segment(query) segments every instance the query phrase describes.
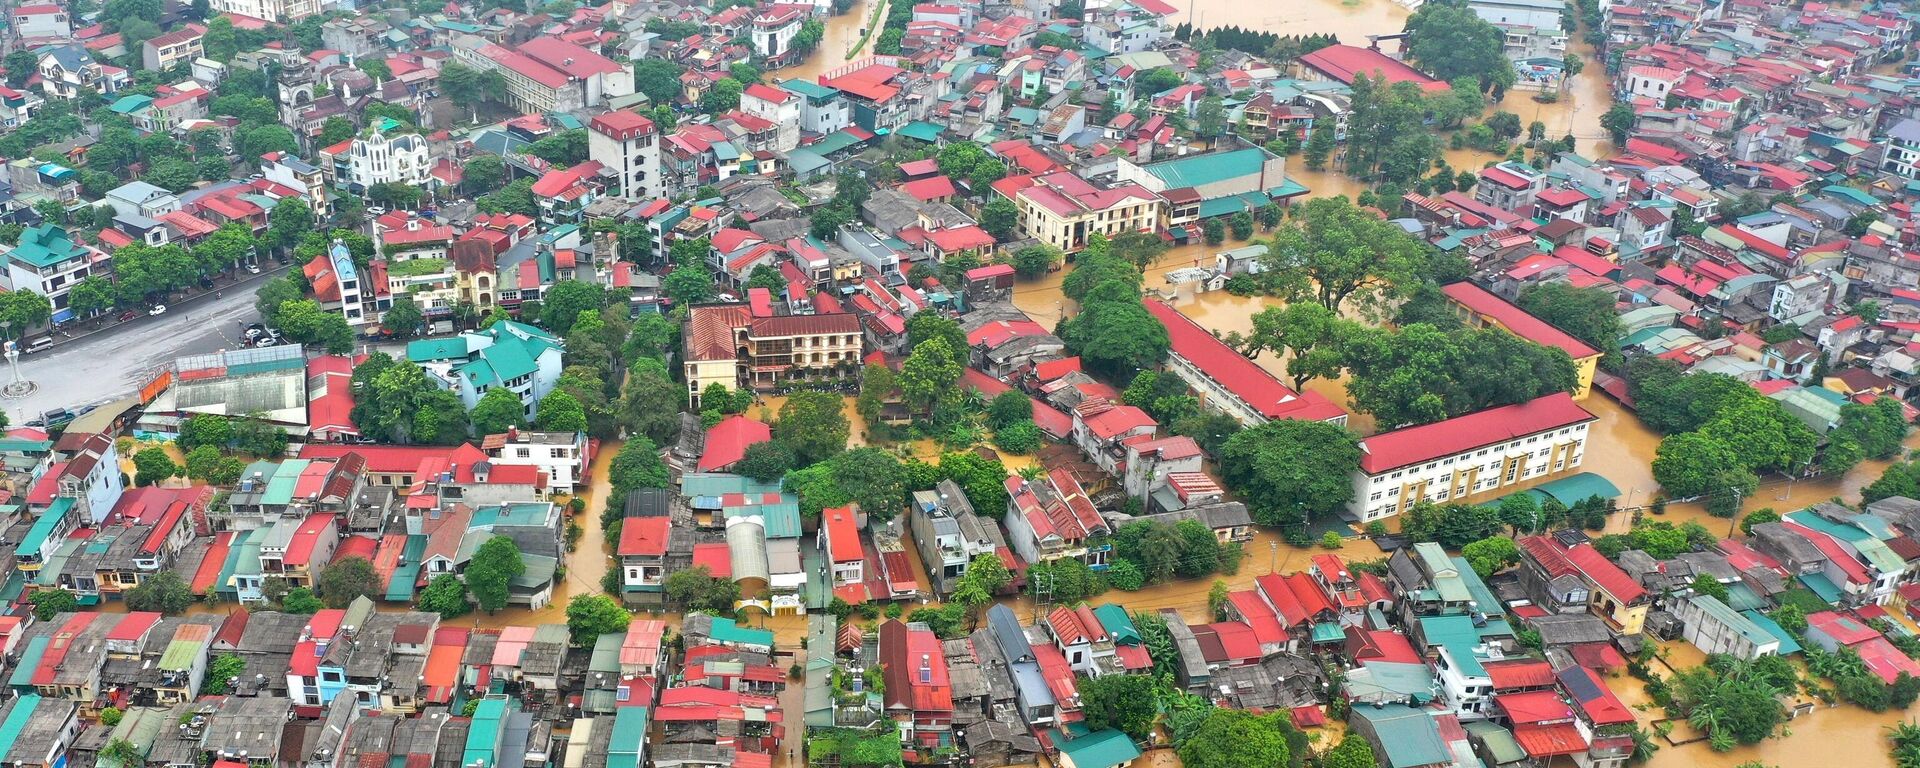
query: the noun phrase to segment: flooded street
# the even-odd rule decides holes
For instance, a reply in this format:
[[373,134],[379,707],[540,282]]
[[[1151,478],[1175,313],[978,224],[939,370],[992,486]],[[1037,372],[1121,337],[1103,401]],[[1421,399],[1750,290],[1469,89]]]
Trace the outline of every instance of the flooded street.
[[590,483],[585,494],[586,509],[572,518],[582,529],[575,549],[566,556],[564,578],[555,587],[552,601],[541,610],[534,611],[521,607],[510,607],[490,615],[478,612],[453,620],[453,624],[489,627],[512,625],[535,626],[548,623],[566,623],[565,608],[573,596],[601,594],[600,581],[611,561],[599,517],[600,511],[611,490],[609,474],[610,464],[622,445],[620,441],[609,441],[602,444],[589,469]]
[[[842,66],[850,60],[861,56],[870,55],[879,35],[879,26],[884,23],[886,13],[884,0],[858,0],[855,6],[845,13],[826,18],[824,36],[812,55],[804,62],[768,73],[771,78],[779,80],[790,79],[814,81],[822,74]],[[857,56],[851,53],[860,40],[871,18],[875,31]],[[880,16],[875,19],[876,4],[879,4]]]

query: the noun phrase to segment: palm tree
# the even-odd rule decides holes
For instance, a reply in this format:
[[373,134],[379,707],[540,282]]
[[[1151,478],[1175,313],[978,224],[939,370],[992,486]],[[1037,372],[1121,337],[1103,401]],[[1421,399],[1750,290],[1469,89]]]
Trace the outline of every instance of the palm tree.
[[[1658,744],[1647,730],[1637,728],[1632,734],[1634,745],[1633,751],[1629,757],[1629,762],[1635,764],[1643,763],[1651,759],[1654,754],[1659,748]],[[1900,768],[1909,768],[1905,765]]]

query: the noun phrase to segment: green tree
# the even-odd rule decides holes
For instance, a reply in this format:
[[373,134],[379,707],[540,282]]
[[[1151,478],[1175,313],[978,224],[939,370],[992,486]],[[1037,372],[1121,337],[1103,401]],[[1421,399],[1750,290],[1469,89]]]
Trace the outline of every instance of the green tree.
[[703,611],[723,615],[731,613],[741,596],[738,584],[729,579],[714,576],[705,565],[700,565],[693,568],[674,571],[665,577],[662,588],[669,602],[690,611]]
[[636,60],[634,64],[635,77],[634,86],[638,91],[646,95],[652,103],[667,105],[677,102],[683,90],[679,80],[683,69],[668,59],[649,57]]
[[1039,244],[1022,248],[1014,252],[1008,260],[1021,277],[1034,278],[1041,276],[1052,270],[1064,259],[1059,249],[1049,245]]
[[496,387],[488,390],[479,400],[470,414],[470,421],[476,434],[484,436],[504,433],[512,428],[523,428],[527,426],[524,405],[517,394],[503,387]]
[[1008,390],[997,395],[988,403],[987,414],[987,423],[990,428],[999,429],[1015,423],[1032,421],[1034,409],[1032,400],[1025,394],[1017,390]]
[[1363,737],[1348,735],[1342,739],[1338,745],[1327,753],[1321,760],[1321,768],[1373,768],[1377,765],[1374,751],[1370,742]]
[[196,597],[179,575],[171,571],[162,571],[142,578],[139,584],[126,592],[124,598],[129,610],[158,612],[170,616],[182,614],[196,601]]
[[1302,149],[1302,157],[1308,169],[1316,171],[1324,169],[1335,148],[1334,126],[1332,120],[1316,120]]
[[1630,104],[1620,102],[1612,105],[1601,117],[1601,125],[1608,133],[1616,147],[1625,146],[1627,140],[1637,123],[1637,114]]
[[288,591],[282,599],[281,604],[282,610],[287,613],[303,615],[312,615],[325,607],[324,603],[311,589],[304,587],[294,587]]
[[585,431],[588,426],[586,413],[580,401],[573,395],[562,389],[556,389],[540,400],[534,421],[536,428],[547,431],[570,432]]
[[654,369],[632,371],[623,389],[620,404],[621,423],[633,434],[643,436],[657,443],[664,443],[673,439],[679,428],[678,414],[687,406],[686,386],[671,382],[664,369],[656,361]]
[[970,611],[975,611],[991,602],[1011,581],[1011,573],[997,556],[982,554],[974,557],[956,583],[950,599],[964,606]]
[[791,394],[782,406],[772,430],[774,438],[790,450],[796,463],[805,465],[823,461],[845,450],[851,424],[844,413],[842,397],[831,393],[802,391]]
[[1613,295],[1595,288],[1583,288],[1557,282],[1531,285],[1520,293],[1518,305],[1523,309],[1608,355],[1617,354],[1622,329]]
[[233,653],[223,653],[210,660],[199,693],[203,695],[223,695],[229,693],[232,685],[246,670],[246,663],[243,657]]
[[777,441],[763,441],[747,446],[742,457],[731,469],[738,474],[763,482],[774,482],[784,477],[795,465],[795,455],[784,443]]
[[996,241],[1005,242],[1013,239],[1017,231],[1019,214],[1017,207],[1011,200],[996,194],[981,210],[980,224]]
[[490,614],[506,606],[512,580],[522,575],[526,569],[522,554],[512,538],[501,535],[495,535],[482,544],[469,561],[464,573],[469,591],[480,608]]
[[33,606],[33,613],[36,619],[43,622],[51,621],[57,614],[76,611],[79,607],[77,598],[73,593],[63,589],[52,588],[50,589],[38,589],[32,592],[28,599]]
[[901,512],[906,498],[905,476],[901,462],[891,454],[869,445],[844,452],[831,463],[833,473],[844,493],[872,519],[880,521],[890,520]]
[[276,314],[279,328],[288,340],[305,345],[314,345],[331,354],[345,354],[353,349],[353,333],[342,314],[322,309],[316,301],[308,299],[285,302]]
[[1135,371],[1152,367],[1163,361],[1171,345],[1165,328],[1143,305],[1134,286],[1119,281],[1108,281],[1097,286],[1083,299],[1081,313],[1063,322],[1059,334],[1071,353],[1080,355],[1089,368],[1123,379],[1130,378]]
[[456,574],[444,573],[433,578],[421,592],[416,607],[421,611],[439,614],[444,619],[454,619],[469,613],[472,609],[466,585]]
[[1283,711],[1259,715],[1243,710],[1223,708],[1208,709],[1204,719],[1186,739],[1176,739],[1175,749],[1185,768],[1244,768],[1248,766],[1278,766],[1289,765],[1290,748],[1288,734],[1292,727],[1283,720],[1287,716]]
[[329,608],[344,608],[360,597],[377,598],[384,596],[383,583],[370,561],[362,557],[347,557],[336,559],[325,566],[316,582],[318,594]]
[[715,83],[703,97],[701,101],[702,110],[709,113],[725,112],[737,108],[744,88],[742,83],[732,77],[724,77]]
[[1881,460],[1890,459],[1898,454],[1911,427],[1905,416],[1903,404],[1895,398],[1882,397],[1869,404],[1850,403],[1841,407],[1839,423],[1827,434],[1830,441],[1849,439],[1857,443],[1866,457]]
[[1155,680],[1151,677],[1139,675],[1105,675],[1080,681],[1078,685],[1084,722],[1089,730],[1098,731],[1110,728],[1120,731],[1136,741],[1144,741],[1150,736],[1159,714]]
[[1316,519],[1326,519],[1340,510],[1353,497],[1349,476],[1359,466],[1360,452],[1356,438],[1342,427],[1324,422],[1289,420],[1276,420],[1242,431],[1227,440],[1219,458],[1223,480],[1246,500],[1256,520],[1267,525],[1291,524]]
[[1277,230],[1261,260],[1265,270],[1260,276],[1271,291],[1293,302],[1312,301],[1338,314],[1351,299],[1370,307],[1387,300],[1403,297],[1433,269],[1429,248],[1398,227],[1353,205],[1341,197],[1311,199]]
[[1513,540],[1505,537],[1495,536],[1470,543],[1462,549],[1462,554],[1480,577],[1486,578],[1507,567],[1519,563],[1520,554],[1517,546]]
[[424,314],[410,296],[402,296],[395,299],[390,307],[381,317],[381,327],[388,333],[403,339],[411,338],[419,334],[425,324]]
[[136,468],[135,482],[137,486],[148,486],[183,473],[184,469],[174,462],[162,448],[150,447],[141,450],[134,454],[133,461]]
[[1724,604],[1728,598],[1728,588],[1709,574],[1702,573],[1697,575],[1690,584],[1690,588],[1695,594],[1713,597]]
[[38,56],[30,50],[23,48],[10,52],[0,64],[5,68],[7,85],[17,89],[25,86],[27,80],[38,72]]
[[1812,460],[1820,437],[1775,400],[1763,397],[1745,399],[1730,406],[1702,427],[1699,433],[1717,440],[1734,451],[1743,467],[1756,472],[1781,471],[1801,468]]
[[1261,353],[1270,351],[1287,357],[1286,369],[1295,390],[1301,390],[1313,378],[1337,378],[1344,366],[1340,343],[1352,332],[1353,324],[1340,319],[1330,310],[1317,303],[1294,303],[1286,306],[1265,309],[1255,314],[1248,334],[1229,333],[1224,340],[1247,357],[1257,359]]
[[1670,436],[1662,441],[1652,465],[1653,476],[1668,496],[1679,498],[1707,495],[1730,496],[1736,491],[1742,496],[1750,495],[1759,482],[1743,462],[1740,453],[1732,446],[1703,432],[1689,432]]
[[1031,454],[1039,450],[1043,443],[1043,433],[1033,421],[1018,421],[996,430],[993,439],[996,446],[1007,452],[1020,455]]
[[571,597],[565,612],[572,645],[585,647],[592,646],[599,637],[606,634],[624,633],[631,619],[631,614],[612,599],[603,595],[582,594]]
[[609,498],[624,500],[629,492],[642,488],[668,488],[667,470],[658,453],[659,449],[652,441],[642,437],[633,437],[622,446],[609,466],[609,476],[612,492]]
[[951,392],[963,373],[964,360],[945,339],[936,337],[920,343],[902,364],[897,380],[899,389],[909,406],[927,410],[945,394]]

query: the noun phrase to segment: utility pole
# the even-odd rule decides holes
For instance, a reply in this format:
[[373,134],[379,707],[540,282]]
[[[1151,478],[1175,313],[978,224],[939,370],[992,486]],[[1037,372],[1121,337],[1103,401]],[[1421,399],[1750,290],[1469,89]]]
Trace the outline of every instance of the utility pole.
[[1740,509],[1742,494],[1739,488],[1730,488],[1734,498],[1733,508],[1727,538],[1733,538],[1739,522],[1741,518]]
[[1030,575],[1034,580],[1034,614],[1031,622],[1038,624],[1043,603],[1050,606],[1054,589],[1053,573],[1043,572]]
[[1277,561],[1278,541],[1270,541],[1270,566],[1269,570],[1270,574],[1277,573]]

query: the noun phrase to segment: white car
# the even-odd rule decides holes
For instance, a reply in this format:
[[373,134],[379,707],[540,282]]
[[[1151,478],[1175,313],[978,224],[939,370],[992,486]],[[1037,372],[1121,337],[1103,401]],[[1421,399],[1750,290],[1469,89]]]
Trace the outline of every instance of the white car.
[[256,264],[250,264],[246,266],[246,271],[250,274],[256,275],[261,273],[261,268]]
[[164,314],[167,310],[166,304],[158,304],[151,307],[148,313],[151,316],[156,316]]

